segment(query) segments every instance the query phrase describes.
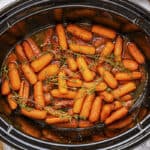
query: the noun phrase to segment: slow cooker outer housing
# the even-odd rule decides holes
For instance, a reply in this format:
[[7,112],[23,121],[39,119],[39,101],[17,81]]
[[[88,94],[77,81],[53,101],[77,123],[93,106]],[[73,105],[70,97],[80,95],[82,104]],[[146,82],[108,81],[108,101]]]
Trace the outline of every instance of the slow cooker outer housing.
[[[26,1],[21,1],[14,3],[7,8],[3,10],[0,16],[0,67],[3,60],[8,52],[18,40],[23,39],[25,35],[32,33],[38,29],[46,27],[49,24],[55,24],[56,20],[53,19],[52,13],[54,9],[58,8],[67,9],[72,7],[79,8],[91,8],[108,12],[110,13],[119,15],[124,17],[133,23],[139,26],[143,31],[137,33],[131,34],[131,38],[137,39],[138,42],[141,38],[145,45],[147,44],[143,50],[147,58],[147,63],[149,66],[150,52],[150,45],[148,45],[150,40],[150,15],[146,11],[139,7],[127,1],[121,0],[69,0],[36,0],[32,1],[32,0]],[[32,150],[44,149],[97,149],[95,148],[102,149],[123,149],[131,146],[140,142],[146,138],[150,135],[150,114],[145,119],[136,125],[136,126],[122,134],[113,138],[98,142],[94,142],[86,144],[61,144],[40,140],[27,135],[16,129],[10,124],[6,122],[4,118],[0,116],[0,136],[3,141],[19,149],[34,149]],[[10,35],[9,30],[14,27],[15,29],[16,24],[22,21],[26,21],[27,18],[29,26],[28,26],[27,30],[23,30],[21,34],[15,37]],[[142,47],[142,42],[137,44]],[[34,23],[35,20],[39,22]],[[48,19],[42,19],[43,17]],[[62,20],[57,21],[61,22]],[[145,104],[149,105],[148,103]],[[46,15],[49,14],[49,16]]]

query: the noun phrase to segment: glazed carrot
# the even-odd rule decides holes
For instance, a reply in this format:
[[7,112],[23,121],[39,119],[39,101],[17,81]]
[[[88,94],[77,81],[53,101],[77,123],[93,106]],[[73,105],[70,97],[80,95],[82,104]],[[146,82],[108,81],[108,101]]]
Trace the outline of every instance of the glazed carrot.
[[89,121],[91,122],[95,122],[99,120],[99,118],[102,106],[102,97],[98,96],[99,97],[96,97],[92,105],[91,112],[90,111]]
[[43,92],[49,92],[51,89],[52,88],[50,84],[43,84]]
[[68,58],[67,56],[67,62],[68,66],[71,71],[76,71],[77,69],[77,64],[73,57],[69,56]]
[[85,82],[83,83],[83,87],[88,88],[88,89],[91,88],[92,89],[93,88],[94,89],[95,87],[95,91],[103,91],[107,88],[107,84],[106,83],[101,81],[97,83],[98,82],[94,81],[92,82]]
[[70,91],[68,90],[66,94],[61,94],[59,90],[57,89],[53,89],[52,91],[51,89],[51,94],[53,97],[60,98],[73,99],[76,95],[77,93],[74,91]]
[[108,41],[105,46],[102,50],[101,54],[99,55],[103,58],[104,58],[110,55],[112,52],[114,48],[114,44],[112,42]]
[[15,50],[15,52],[19,61],[22,62],[26,62],[27,60],[27,59],[24,53],[23,49],[21,45],[16,45]]
[[45,80],[47,77],[52,76],[57,74],[59,70],[59,66],[56,64],[53,64],[49,65],[39,72],[38,76],[38,80]]
[[9,80],[5,79],[2,83],[1,88],[1,94],[4,95],[8,95],[10,93],[10,89]]
[[107,88],[107,84],[105,82],[101,82],[97,84],[96,87],[96,91],[103,91]]
[[11,52],[8,56],[6,60],[6,62],[7,64],[11,62],[16,62],[17,61],[17,57],[15,53],[13,52]]
[[24,108],[21,109],[21,114],[23,114],[23,115],[33,119],[45,119],[47,114],[48,113],[44,110],[31,109],[30,111]]
[[116,36],[116,32],[114,30],[98,25],[93,25],[92,28],[92,32],[104,37],[111,38],[109,39],[114,39]]
[[70,121],[65,123],[61,123],[53,124],[57,127],[68,128],[77,128],[78,126],[78,121],[74,119],[73,119]]
[[70,78],[67,82],[67,85],[71,87],[81,87],[83,82],[82,81],[82,80],[74,78]]
[[21,103],[27,104],[25,103],[28,101],[29,95],[29,89],[30,91],[29,87],[30,89],[29,84],[27,81],[22,81],[20,86],[19,95],[19,96],[24,99],[21,100]]
[[68,107],[72,107],[74,102],[74,100],[55,100],[55,102],[53,104],[53,108],[55,109],[59,109]]
[[119,121],[115,123],[113,123],[113,124],[108,126],[107,128],[112,130],[117,129],[121,129],[127,126],[133,122],[133,118],[130,116],[126,117],[126,118]]
[[92,81],[93,80],[95,76],[94,72],[93,72],[89,70],[86,62],[84,58],[82,57],[78,57],[77,60],[78,67],[84,79],[84,80],[88,82],[88,81]]
[[114,46],[114,51],[115,61],[121,61],[122,52],[123,44],[123,38],[122,40],[121,36],[118,36],[116,40],[115,47]]
[[128,47],[128,49],[133,58],[140,64],[144,64],[145,63],[145,59],[143,55],[136,45],[135,44],[130,42],[127,47]]
[[49,105],[51,102],[51,100],[52,98],[50,93],[44,93],[44,97],[45,105]]
[[112,104],[106,104],[104,105],[103,105],[100,115],[100,119],[103,123],[106,119],[111,113],[114,107],[114,105]]
[[36,56],[40,54],[40,50],[37,45],[33,40],[32,38],[27,38],[26,40],[29,44],[34,54],[35,56],[36,54]]
[[32,69],[29,65],[30,64],[22,64],[22,66],[21,67],[24,74],[27,79],[30,83],[31,84],[35,84],[37,81],[37,77],[35,73],[34,73]]
[[80,113],[84,100],[86,95],[86,91],[83,89],[79,89],[79,90],[76,95],[74,100],[73,111],[75,113]]
[[95,51],[95,47],[91,46],[87,45],[89,46],[85,45],[80,45],[75,43],[71,43],[70,42],[69,47],[73,52],[85,54],[90,54],[88,55],[92,54],[90,55],[95,54],[96,50]]
[[51,117],[47,117],[45,120],[46,123],[49,124],[53,124],[60,123],[69,122],[69,118],[63,118]]
[[92,33],[76,25],[72,24],[68,25],[66,29],[67,29],[67,31],[79,38],[85,41],[89,41],[92,40]]
[[121,97],[120,98],[121,101],[128,101],[133,99],[132,95],[131,94],[127,94]]
[[28,42],[26,41],[25,40],[22,44],[26,57],[30,60],[34,57],[34,54]]
[[50,44],[52,39],[53,34],[53,30],[54,29],[50,28],[46,30],[45,34],[44,45]]
[[137,70],[138,68],[138,63],[136,63],[136,61],[128,59],[124,59],[122,62],[125,68],[129,69],[131,71]]
[[122,81],[129,80],[133,80],[140,79],[142,77],[142,73],[140,72],[138,72],[134,71],[136,72],[126,73],[120,72],[116,73],[115,78],[118,80],[124,80]]
[[108,71],[103,68],[105,67],[99,66],[98,69],[98,71],[101,76],[107,84],[108,86],[112,88],[116,88],[118,84],[117,81],[112,74]]
[[91,121],[85,120],[80,120],[79,122],[79,126],[80,128],[84,128],[93,126],[93,123],[89,122]]
[[9,105],[12,110],[16,109],[18,105],[14,98],[13,99],[13,95],[11,94],[9,94],[7,98],[7,99]]
[[58,75],[58,88],[61,94],[66,94],[68,90],[67,89],[66,76],[65,72],[64,71],[60,71]]
[[80,114],[81,117],[88,118],[88,117],[90,113],[91,107],[92,109],[92,104],[94,100],[95,96],[95,94],[90,94],[92,95],[87,95],[83,103],[83,104]]
[[40,109],[44,107],[45,106],[44,93],[43,95],[42,83],[43,82],[39,81],[35,83],[37,84],[34,85],[34,95],[35,105],[36,109]]
[[99,94],[101,95],[104,97],[104,101],[109,102],[113,102],[114,98],[112,94],[106,91],[104,91]]
[[114,97],[114,98],[118,98],[127,94],[130,92],[131,92],[136,89],[136,86],[134,82],[129,82],[119,87],[111,92]]
[[44,68],[45,66],[49,64],[53,57],[53,55],[49,53],[46,54],[41,56],[37,59],[31,62],[31,67],[33,68],[34,72],[38,72]]
[[81,79],[81,74],[76,72],[74,72],[67,68],[64,68],[64,70],[69,77],[74,78]]
[[66,35],[65,34],[65,30],[62,24],[57,24],[56,27],[56,32],[58,37],[59,43],[60,46],[62,50],[67,50],[68,47],[67,42]]
[[20,86],[20,81],[21,83],[20,79],[19,74],[17,67],[15,63],[9,63],[8,66],[8,74],[10,82],[11,88],[14,90],[19,90]]
[[113,123],[113,122],[122,118],[126,115],[127,115],[128,111],[128,109],[124,107],[123,107],[119,109],[114,112],[105,120],[105,124],[107,125]]
[[49,140],[51,140],[55,142],[61,142],[60,137],[60,136],[55,135],[52,131],[47,129],[43,129],[42,132],[42,133],[44,137],[45,138]]
[[20,130],[27,134],[37,138],[40,138],[41,134],[40,130],[31,124],[31,123],[24,119],[20,117],[16,118],[15,117],[15,121],[20,125],[18,126],[22,129]]
[[121,102],[119,101],[114,101],[113,105],[113,107],[114,105],[113,110],[116,110],[122,107],[123,106]]
[[25,80],[23,93],[23,98],[28,99],[29,98],[30,86],[28,82],[26,81]]

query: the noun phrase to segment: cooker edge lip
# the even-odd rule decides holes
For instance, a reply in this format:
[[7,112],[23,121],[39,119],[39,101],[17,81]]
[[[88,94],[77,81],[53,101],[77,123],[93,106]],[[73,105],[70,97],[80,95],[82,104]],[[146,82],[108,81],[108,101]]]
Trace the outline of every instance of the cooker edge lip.
[[[81,144],[83,145],[81,146],[89,146],[87,145]],[[65,144],[65,146],[68,146],[68,144]],[[61,147],[63,144],[60,144]],[[52,143],[51,143],[52,145],[54,144]],[[89,143],[90,145],[92,144],[90,143]],[[57,146],[59,146],[58,143]],[[106,0],[101,0],[104,1]],[[96,142],[95,143],[96,145]],[[97,142],[97,144],[98,144],[98,143]]]

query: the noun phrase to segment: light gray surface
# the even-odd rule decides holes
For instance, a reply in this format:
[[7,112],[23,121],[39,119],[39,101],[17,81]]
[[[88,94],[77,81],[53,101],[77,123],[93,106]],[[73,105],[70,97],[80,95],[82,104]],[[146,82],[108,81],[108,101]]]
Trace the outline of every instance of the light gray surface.
[[[150,11],[150,1],[148,0],[130,0],[130,1],[139,5],[146,9],[148,11]],[[136,147],[131,149],[134,150],[150,150],[150,138],[147,140],[143,143],[142,143]],[[14,1],[19,1],[17,0],[0,0],[0,10],[4,9],[6,7],[11,3],[16,2]],[[4,150],[15,150],[9,146],[5,144],[3,144]]]

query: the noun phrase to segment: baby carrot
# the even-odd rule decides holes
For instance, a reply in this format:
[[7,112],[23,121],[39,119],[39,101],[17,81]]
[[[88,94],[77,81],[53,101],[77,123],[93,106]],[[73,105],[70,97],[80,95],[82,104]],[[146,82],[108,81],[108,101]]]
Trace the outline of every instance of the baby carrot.
[[29,65],[30,64],[22,64],[22,66],[21,67],[24,74],[27,79],[30,83],[31,84],[35,84],[37,81],[37,77],[35,73],[34,73],[32,69]]
[[53,57],[53,55],[49,53],[46,54],[41,56],[37,59],[31,62],[31,67],[33,68],[34,72],[38,72],[44,68],[45,66],[49,64]]
[[114,30],[98,25],[93,25],[92,28],[92,32],[104,37],[111,38],[109,39],[114,39],[116,36],[116,32]]
[[117,81],[112,74],[108,71],[103,68],[105,67],[99,66],[98,69],[98,71],[101,76],[107,84],[108,86],[112,88],[116,88],[118,84]]
[[93,126],[93,123],[89,122],[91,121],[85,120],[80,120],[79,122],[79,126],[80,128],[84,128]]
[[69,118],[63,118],[51,117],[47,117],[45,120],[46,123],[49,124],[53,124],[60,123],[69,122]]
[[96,50],[95,51],[95,47],[87,45],[81,45],[74,43],[70,43],[69,46],[70,49],[74,52],[85,54],[90,54],[88,55],[92,54],[90,55],[95,54]]
[[77,69],[77,64],[73,57],[69,56],[68,58],[67,56],[67,62],[68,66],[71,71],[76,71]]
[[108,41],[105,46],[102,50],[101,54],[100,54],[102,58],[104,58],[110,55],[112,52],[114,48],[114,44],[112,42]]
[[23,109],[22,107],[21,112],[23,115],[33,119],[45,119],[47,114],[48,113],[44,110],[40,110],[34,109],[28,110],[24,108]]
[[7,98],[8,102],[9,105],[12,110],[16,109],[18,105],[17,106],[17,102],[13,99],[13,95],[11,94],[9,94]]
[[19,96],[23,98],[21,102],[21,103],[25,104],[28,100],[29,96],[29,89],[30,91],[29,87],[29,83],[26,81],[22,81],[20,86],[19,95]]
[[113,123],[113,122],[122,118],[126,115],[127,115],[128,111],[128,109],[124,107],[123,107],[119,109],[114,112],[105,120],[105,124],[107,125]]
[[85,41],[89,41],[92,40],[92,33],[76,25],[72,24],[68,25],[66,29],[67,29],[67,31],[79,38]]
[[117,129],[121,129],[127,126],[133,122],[133,118],[130,116],[129,116],[124,119],[120,119],[122,120],[115,122],[117,123],[113,123],[112,125],[107,126],[107,128],[112,130]]
[[22,44],[26,57],[30,60],[33,58],[34,54],[28,42],[26,41],[25,40]]
[[67,93],[67,86],[66,79],[66,75],[64,71],[60,71],[58,75],[58,86],[60,93],[65,94]]
[[116,40],[115,47],[114,46],[114,51],[115,61],[121,61],[122,49],[123,43],[123,39],[120,37],[122,36],[118,36]]
[[140,64],[144,64],[145,63],[145,59],[143,55],[136,45],[135,44],[130,42],[127,47],[128,47],[128,49],[133,58]]
[[131,71],[137,70],[138,68],[138,63],[136,63],[136,61],[128,59],[124,59],[122,62],[125,68],[129,69]]
[[83,82],[82,81],[82,80],[74,78],[69,78],[68,82],[67,80],[67,85],[71,87],[81,87]]
[[127,80],[133,80],[140,79],[142,77],[142,73],[137,71],[129,73],[120,72],[116,73],[115,78],[118,80],[124,80],[122,81]]
[[16,62],[17,61],[17,57],[15,53],[13,52],[11,52],[8,56],[6,60],[6,62],[7,64],[11,62]]
[[65,30],[62,24],[57,24],[56,27],[56,32],[58,36],[59,44],[62,50],[67,50],[68,47],[67,42],[66,35],[65,34]]
[[128,101],[133,99],[132,95],[131,94],[127,94],[121,97],[120,98],[121,101]]
[[39,81],[35,83],[37,84],[34,85],[34,95],[35,105],[36,109],[39,109],[44,107],[45,105],[44,95],[43,92],[42,83],[43,82]]
[[95,76],[94,72],[93,72],[89,70],[86,62],[84,58],[82,57],[78,57],[77,60],[78,67],[84,79],[84,80],[88,82],[88,81],[92,81],[93,80]]
[[87,89],[91,88],[95,88],[95,91],[103,91],[107,88],[107,84],[106,83],[101,81],[98,83],[94,81],[92,82],[85,82],[83,83],[83,87],[87,88]]
[[34,55],[38,56],[40,54],[40,50],[37,45],[32,38],[27,38],[26,40],[29,44],[34,54]]
[[17,67],[15,63],[9,63],[8,66],[8,74],[11,87],[13,90],[19,90],[20,86],[20,81],[21,83],[20,79],[19,74]]
[[96,94],[90,94],[92,95],[87,95],[84,101],[80,114],[81,117],[88,118],[88,116],[89,116],[93,101],[94,101],[95,95]]
[[74,100],[73,111],[75,113],[80,113],[84,100],[86,95],[86,91],[83,89],[79,89],[79,90],[76,95]]
[[1,94],[4,95],[8,95],[10,92],[9,80],[6,79],[2,81],[1,90]]
[[113,102],[114,98],[112,94],[106,91],[104,91],[99,94],[101,95],[104,97],[104,101],[109,102]]
[[22,62],[26,62],[27,60],[27,59],[24,53],[23,49],[21,45],[16,45],[15,50],[15,52],[19,61]]
[[61,92],[57,89],[53,89],[52,91],[51,89],[51,94],[53,97],[60,98],[73,99],[75,98],[73,97],[75,97],[77,93],[74,91],[70,91],[68,90],[66,94],[59,93]]
[[39,80],[44,80],[48,77],[54,75],[56,75],[57,74],[59,70],[59,66],[56,64],[51,64],[49,65],[39,72],[38,77]]
[[102,106],[102,97],[98,96],[99,97],[96,97],[92,105],[91,112],[90,111],[89,121],[91,122],[95,122],[99,120],[99,118]]
[[130,92],[131,92],[136,89],[136,86],[134,82],[129,82],[119,87],[111,92],[114,97],[115,99],[116,97],[116,99],[129,93]]
[[100,115],[100,119],[103,123],[105,121],[107,117],[111,114],[112,111],[114,106],[112,105],[114,104],[107,104],[103,105]]

